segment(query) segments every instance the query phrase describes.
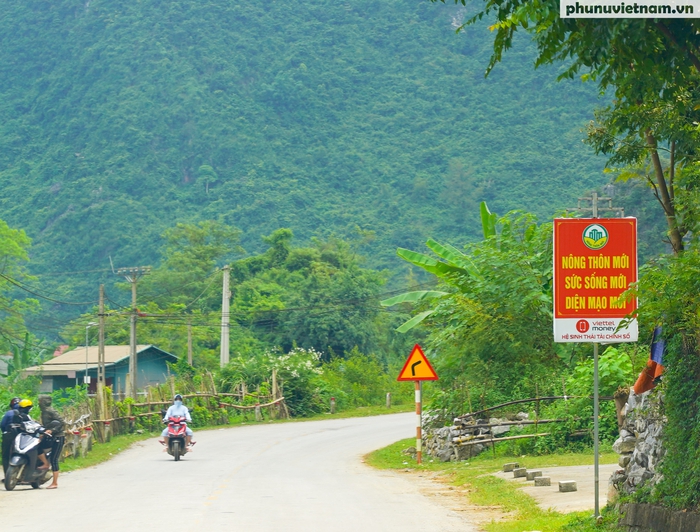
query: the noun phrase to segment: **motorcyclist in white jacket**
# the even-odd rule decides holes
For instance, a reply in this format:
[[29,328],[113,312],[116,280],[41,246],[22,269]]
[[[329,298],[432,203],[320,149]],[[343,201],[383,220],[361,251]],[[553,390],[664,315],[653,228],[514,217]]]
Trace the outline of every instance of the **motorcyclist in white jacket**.
[[[188,408],[183,405],[182,396],[176,393],[173,404],[168,409],[162,421],[167,424],[169,418],[175,416],[185,417],[186,421],[191,424],[192,420]],[[186,432],[186,445],[189,451],[192,443],[193,432],[187,425]],[[161,443],[167,444],[168,432],[167,425],[161,435],[163,439]]]

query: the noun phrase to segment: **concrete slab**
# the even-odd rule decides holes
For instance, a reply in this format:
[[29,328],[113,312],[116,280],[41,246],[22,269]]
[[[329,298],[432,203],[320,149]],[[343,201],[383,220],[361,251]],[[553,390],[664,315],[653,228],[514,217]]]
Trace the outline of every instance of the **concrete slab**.
[[[594,509],[594,467],[590,466],[572,466],[545,468],[541,468],[542,475],[551,478],[553,487],[534,486],[523,478],[514,478],[509,474],[502,472],[493,473],[497,477],[523,485],[522,490],[536,500],[541,508],[553,510],[564,513]],[[608,481],[613,472],[621,468],[616,464],[599,465],[599,504],[601,509],[607,504]],[[576,480],[578,491],[565,493],[559,492],[558,483],[562,480]]]

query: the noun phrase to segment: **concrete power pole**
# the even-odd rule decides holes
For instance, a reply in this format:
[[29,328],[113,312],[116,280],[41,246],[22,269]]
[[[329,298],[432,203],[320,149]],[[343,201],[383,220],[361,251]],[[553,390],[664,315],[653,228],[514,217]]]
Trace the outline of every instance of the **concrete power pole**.
[[104,285],[101,283],[99,290],[99,331],[98,364],[98,387],[105,386],[105,354],[104,350],[105,346],[104,344],[105,340],[105,321],[104,298]]
[[105,377],[105,331],[104,286],[102,283],[99,288],[99,332],[98,355],[97,386],[97,407],[99,419],[105,419],[105,403],[104,399]]
[[220,367],[224,367],[229,361],[230,354],[229,339],[230,311],[230,299],[231,295],[230,288],[230,269],[228,265],[223,267],[222,311],[221,333],[220,352]]
[[193,355],[192,332],[192,325],[190,320],[187,325],[187,361],[190,366],[194,365],[193,364]]
[[131,267],[129,268],[121,268],[116,271],[117,275],[123,275],[127,281],[131,283],[132,299],[132,305],[130,321],[130,347],[129,370],[129,385],[132,398],[137,399],[137,374],[138,370],[137,355],[136,328],[137,315],[136,300],[136,288],[137,282],[140,277],[149,273],[152,267]]

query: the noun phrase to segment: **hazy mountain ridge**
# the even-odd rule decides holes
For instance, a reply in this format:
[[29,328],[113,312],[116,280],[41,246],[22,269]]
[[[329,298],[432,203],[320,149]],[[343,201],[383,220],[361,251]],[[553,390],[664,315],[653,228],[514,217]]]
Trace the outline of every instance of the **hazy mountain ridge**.
[[[457,7],[404,0],[328,2],[295,1],[270,4],[147,0],[117,5],[102,1],[59,0],[50,4],[34,1],[8,6],[0,27],[0,207],[8,223],[25,229],[33,239],[33,270],[39,272],[106,268],[111,254],[118,265],[154,262],[161,232],[178,221],[221,219],[244,230],[244,246],[251,250],[259,247],[259,236],[282,226],[290,226],[302,240],[314,235],[350,235],[356,226],[376,231],[377,239],[366,250],[375,266],[404,268],[393,256],[396,245],[418,247],[429,236],[459,244],[479,235],[476,204],[484,198],[498,212],[524,207],[546,216],[571,202],[578,193],[607,180],[600,172],[604,163],[580,143],[581,129],[596,103],[595,88],[576,81],[556,84],[552,70],[533,72],[531,55],[516,48],[486,81],[483,76],[490,51],[490,36],[483,26],[455,35],[453,19],[461,16]],[[93,290],[96,279],[71,280]]]

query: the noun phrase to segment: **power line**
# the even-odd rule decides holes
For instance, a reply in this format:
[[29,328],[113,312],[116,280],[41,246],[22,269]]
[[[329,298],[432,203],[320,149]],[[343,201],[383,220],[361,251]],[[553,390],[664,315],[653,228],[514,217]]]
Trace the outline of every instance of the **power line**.
[[72,271],[70,272],[49,272],[38,274],[36,274],[42,277],[50,276],[54,276],[73,275],[78,274],[93,273],[110,272],[113,270],[107,269],[95,269],[93,270]]
[[48,301],[58,304],[80,306],[85,306],[95,304],[98,302],[96,301],[84,302],[67,302],[54,299],[39,293],[28,288],[19,282],[1,273],[0,272],[0,276],[12,284],[25,291],[35,296]]

